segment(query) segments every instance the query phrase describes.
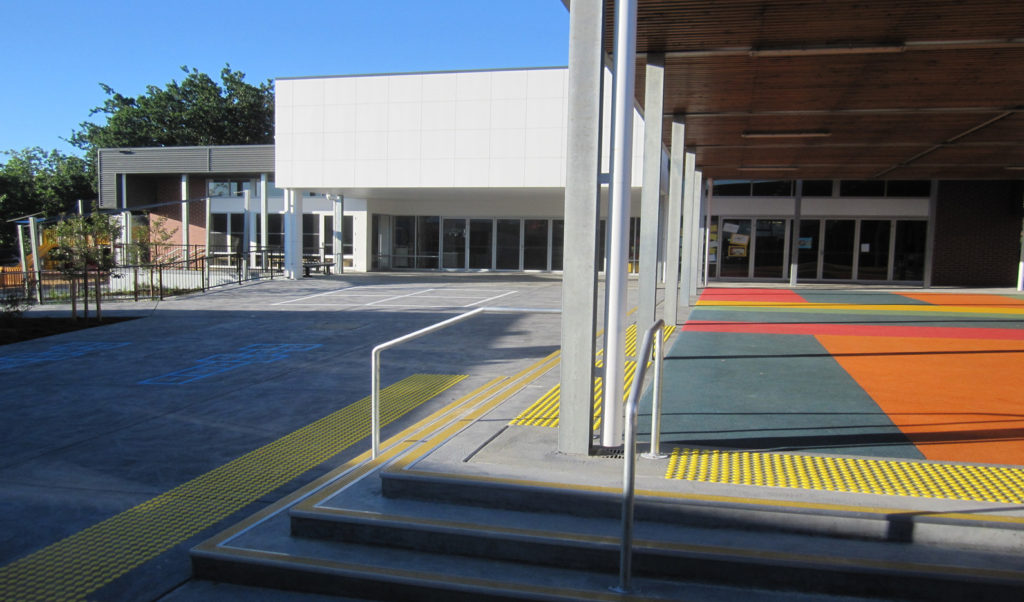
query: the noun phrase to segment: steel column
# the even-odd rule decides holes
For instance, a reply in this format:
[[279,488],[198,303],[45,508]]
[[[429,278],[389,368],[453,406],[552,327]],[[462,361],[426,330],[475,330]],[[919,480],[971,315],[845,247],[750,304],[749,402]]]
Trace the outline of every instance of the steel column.
[[798,269],[800,226],[802,211],[803,180],[797,179],[795,185],[794,208],[794,215],[791,236],[792,241],[790,253],[790,264],[789,285],[792,287],[796,286],[798,278]]
[[604,405],[602,419],[602,447],[613,447],[622,444],[624,371],[628,281],[627,267],[628,257],[628,239],[631,190],[634,81],[635,76],[636,0],[617,0],[615,8],[615,64],[613,106],[613,136],[611,148],[612,161],[609,212],[610,235],[608,245],[606,276],[607,293],[604,378]]

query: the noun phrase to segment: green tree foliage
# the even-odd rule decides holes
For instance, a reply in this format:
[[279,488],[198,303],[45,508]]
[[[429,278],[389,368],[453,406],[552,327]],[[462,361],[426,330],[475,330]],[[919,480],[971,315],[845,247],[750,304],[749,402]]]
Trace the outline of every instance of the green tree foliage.
[[174,80],[162,87],[149,85],[145,94],[135,97],[124,96],[105,84],[99,84],[109,97],[102,106],[93,108],[91,115],[102,114],[106,116],[105,125],[84,121],[69,140],[94,158],[96,149],[139,146],[148,147],[244,144],[268,144],[273,142],[274,110],[273,85],[271,79],[255,86],[244,81],[245,73],[226,67],[221,71],[219,84],[207,74],[182,66],[182,71],[187,75],[180,83]]
[[[66,216],[48,230],[56,244],[50,251],[48,256],[56,262],[59,271],[71,277],[72,317],[77,317],[77,280],[80,275],[85,288],[83,292],[88,296],[89,270],[95,271],[97,283],[102,270],[109,270],[114,264],[112,249],[120,234],[120,225],[117,219],[110,215],[98,212],[95,208],[90,215],[74,215]],[[98,318],[100,315],[100,298],[98,293],[96,299]]]
[[0,153],[7,158],[0,168],[0,246],[7,247],[16,242],[16,232],[14,224],[7,223],[8,219],[42,212],[47,216],[53,216],[74,210],[78,199],[89,201],[95,199],[94,179],[90,173],[86,161],[79,157],[63,154],[56,150],[46,151],[36,147],[17,151],[12,150]]

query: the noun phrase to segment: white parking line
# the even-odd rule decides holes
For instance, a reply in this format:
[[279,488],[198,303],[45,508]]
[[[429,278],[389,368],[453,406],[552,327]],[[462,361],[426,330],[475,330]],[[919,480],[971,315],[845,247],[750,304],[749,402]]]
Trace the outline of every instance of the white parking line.
[[503,294],[480,300],[476,302],[461,306],[465,308],[467,307],[471,307],[497,299],[503,297],[516,293],[518,291],[510,291]]
[[392,301],[397,299],[410,297],[436,290],[432,288],[430,289],[425,289],[421,291],[411,293],[404,295],[400,295],[378,301],[368,303],[365,305],[370,306],[375,305],[379,303],[383,303],[388,301]]

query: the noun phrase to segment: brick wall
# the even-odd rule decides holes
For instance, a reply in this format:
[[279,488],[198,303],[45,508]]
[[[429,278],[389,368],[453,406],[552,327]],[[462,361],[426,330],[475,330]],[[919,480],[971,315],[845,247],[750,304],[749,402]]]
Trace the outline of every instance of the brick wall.
[[933,262],[933,286],[1016,286],[1019,257],[1024,184],[1014,181],[972,181],[968,182],[946,181],[939,184],[935,222],[935,248]]

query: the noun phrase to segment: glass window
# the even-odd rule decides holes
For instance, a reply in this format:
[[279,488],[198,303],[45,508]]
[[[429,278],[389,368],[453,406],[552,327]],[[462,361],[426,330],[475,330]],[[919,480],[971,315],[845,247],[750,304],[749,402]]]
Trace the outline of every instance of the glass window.
[[421,216],[416,218],[417,241],[416,246],[416,267],[420,269],[435,269],[439,267],[438,263],[440,243],[440,219],[435,216]]
[[844,180],[840,182],[840,196],[849,197],[881,197],[885,195],[885,182],[881,180]]
[[922,220],[897,220],[894,245],[893,280],[900,281],[924,281],[924,265],[927,222]]
[[828,197],[832,196],[833,184],[831,180],[807,180],[803,182],[802,194],[806,197],[809,196],[824,196]]
[[230,230],[228,238],[228,242],[231,252],[240,253],[243,247],[245,223],[244,214],[239,213],[237,214],[230,214]]
[[808,220],[800,219],[798,247],[798,264],[797,273],[798,279],[818,279],[818,256],[820,232],[820,220]]
[[392,254],[392,266],[396,268],[408,268],[415,267],[414,261],[415,247],[415,229],[416,225],[415,218],[411,216],[396,216],[393,221]]
[[320,235],[319,229],[320,215],[316,214],[303,214],[302,219],[303,239],[303,255],[320,255],[319,235]]
[[768,181],[756,181],[752,183],[752,192],[753,196],[793,196],[793,182],[789,180],[770,180]]
[[915,181],[894,180],[886,182],[886,196],[893,197],[930,197],[931,191],[931,183],[928,181]]
[[253,192],[252,181],[247,179],[218,179],[216,180],[208,180],[208,186],[207,195],[211,197],[232,197],[241,196],[244,190],[249,190],[254,198],[259,192]]
[[751,192],[751,183],[748,181],[723,180],[721,181],[715,181],[713,185],[713,195],[718,196],[750,196]]
[[825,220],[824,251],[822,273],[824,279],[852,279],[855,224],[855,220]]
[[861,223],[858,253],[858,273],[857,278],[861,280],[888,280],[888,266],[891,220],[862,220]]
[[270,214],[268,217],[268,244],[271,248],[275,248],[279,249],[283,247],[284,239],[284,216],[281,214]]
[[497,219],[497,242],[496,269],[503,270],[520,270],[520,245],[521,219]]
[[756,224],[756,239],[754,249],[754,278],[782,278],[784,269],[786,220],[776,219],[757,219]]
[[465,218],[443,219],[442,262],[441,267],[445,269],[465,269],[466,222]]
[[342,226],[343,243],[342,252],[346,255],[350,255],[354,254],[353,239],[354,221],[353,216],[343,216],[343,228]]
[[722,256],[720,260],[720,277],[745,278],[749,277],[749,264],[751,223],[751,219],[723,219],[722,224]]
[[469,247],[469,269],[492,269],[492,249],[493,219],[470,219]]
[[548,270],[547,256],[548,238],[548,220],[526,219],[524,225],[523,270]]
[[212,221],[212,225],[210,237],[210,244],[214,252],[224,252],[228,250],[228,224],[229,214],[220,214],[216,213],[211,215]]
[[333,255],[334,228],[333,225],[333,215],[324,215],[324,236],[323,245],[324,255],[327,256]]
[[552,236],[551,269],[558,271],[563,270],[564,234],[564,220],[557,219],[552,221]]

